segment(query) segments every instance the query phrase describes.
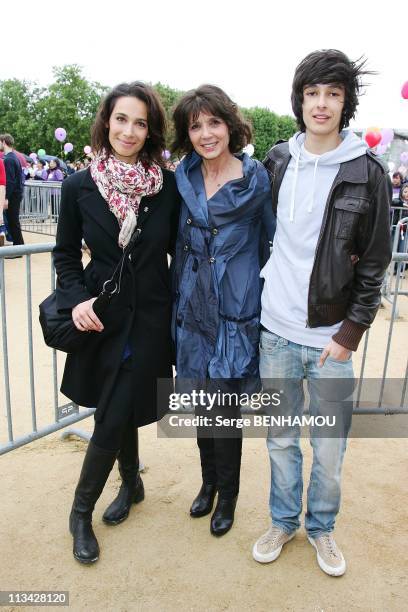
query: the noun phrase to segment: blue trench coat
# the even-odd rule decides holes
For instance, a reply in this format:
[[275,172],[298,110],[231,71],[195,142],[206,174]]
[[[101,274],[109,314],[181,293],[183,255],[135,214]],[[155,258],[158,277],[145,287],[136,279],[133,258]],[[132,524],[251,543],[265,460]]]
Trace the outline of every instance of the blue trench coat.
[[176,170],[176,181],[182,200],[179,230],[173,267],[173,278],[175,285],[175,302],[173,312],[173,335],[176,347],[177,378],[198,380],[247,378],[259,381],[259,360],[258,356],[261,284],[260,270],[269,256],[269,242],[273,236],[275,225],[272,211],[270,186],[265,167],[245,154],[241,156],[244,177],[227,183],[207,202],[201,168],[201,158],[194,152],[186,156]]

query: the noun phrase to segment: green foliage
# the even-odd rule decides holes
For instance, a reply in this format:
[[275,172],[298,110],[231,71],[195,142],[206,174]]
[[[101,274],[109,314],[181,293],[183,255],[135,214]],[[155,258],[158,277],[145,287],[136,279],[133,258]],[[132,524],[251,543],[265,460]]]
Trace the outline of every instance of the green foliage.
[[43,90],[34,84],[27,81],[20,81],[15,79],[0,81],[0,133],[11,133],[16,141],[16,148],[25,151],[31,150],[31,140],[36,137],[37,128],[35,118],[36,114],[35,109],[36,104],[43,94]]
[[170,87],[159,82],[155,84],[154,83],[153,87],[160,97],[166,112],[167,124],[167,129],[166,138],[167,148],[169,148],[174,139],[174,129],[172,119],[172,111],[178,100],[184,92],[177,90],[173,89]]
[[248,109],[241,109],[246,119],[249,120],[253,128],[253,142],[255,149],[254,157],[262,161],[270,148],[279,140],[286,140],[296,132],[296,124],[295,120],[287,116],[280,116],[265,108],[256,107]]
[[83,156],[83,147],[90,144],[90,130],[101,98],[108,89],[98,83],[89,82],[82,76],[80,67],[75,64],[53,69],[55,81],[48,89],[35,106],[38,127],[35,142],[32,143],[32,150],[36,151],[39,147],[43,147],[47,153],[60,156],[63,145],[55,139],[54,132],[57,127],[63,127],[67,132],[67,142],[71,142],[74,146],[73,157],[77,158]]
[[[98,82],[90,82],[83,76],[81,67],[74,64],[53,68],[54,82],[46,88],[41,88],[35,83],[15,79],[0,81],[0,132],[10,132],[15,139],[16,149],[28,153],[43,147],[48,154],[62,156],[63,145],[55,139],[54,132],[57,127],[63,127],[67,132],[66,142],[71,142],[74,146],[74,152],[67,157],[75,160],[83,156],[83,147],[90,143],[90,130],[101,98],[109,89]],[[262,160],[269,149],[277,140],[283,139],[287,140],[296,130],[295,120],[288,116],[280,116],[265,108],[257,108],[241,109],[244,115],[252,123],[254,135],[255,157]],[[153,86],[160,96],[164,106],[168,122],[167,139],[167,148],[173,139],[172,110],[183,92],[158,82]]]

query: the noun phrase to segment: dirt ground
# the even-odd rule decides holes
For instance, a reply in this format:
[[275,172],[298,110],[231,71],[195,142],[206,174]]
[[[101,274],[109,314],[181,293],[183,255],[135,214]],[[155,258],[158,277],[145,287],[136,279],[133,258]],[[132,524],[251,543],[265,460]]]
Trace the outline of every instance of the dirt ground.
[[[216,540],[209,532],[209,517],[191,519],[187,511],[200,485],[200,470],[195,440],[158,438],[156,425],[140,430],[141,457],[146,467],[143,476],[146,492],[146,500],[133,508],[127,521],[117,527],[107,527],[101,520],[104,509],[114,496],[119,483],[117,469],[113,471],[95,510],[94,527],[102,550],[99,562],[90,568],[80,565],[72,557],[72,539],[66,526],[73,494],[87,443],[77,438],[63,440],[57,433],[0,456],[0,590],[68,590],[71,610],[119,611],[237,611],[246,610],[288,612],[408,611],[408,537],[407,533],[408,471],[407,438],[350,439],[344,466],[342,507],[336,526],[336,536],[348,563],[347,573],[341,578],[327,577],[317,566],[314,552],[302,528],[273,564],[261,565],[252,560],[251,549],[254,542],[268,527],[269,462],[264,440],[257,438],[244,439],[241,487],[234,527],[226,536]],[[7,320],[14,435],[18,437],[31,430],[31,417],[26,332],[25,274],[23,260],[7,260],[6,265]],[[53,421],[53,392],[51,351],[42,345],[37,322],[36,304],[49,293],[50,279],[49,255],[32,256],[34,323],[34,366],[38,428]],[[408,334],[408,298],[401,298],[401,318],[396,324],[388,374],[397,377],[405,374]],[[388,305],[378,316],[370,337],[367,375],[378,376],[382,372],[390,312]],[[0,444],[7,441],[6,407],[0,404]],[[311,454],[308,441],[303,439],[305,483],[310,469]],[[27,242],[49,242],[50,238],[26,234]],[[90,432],[93,420],[85,419],[77,427]]]

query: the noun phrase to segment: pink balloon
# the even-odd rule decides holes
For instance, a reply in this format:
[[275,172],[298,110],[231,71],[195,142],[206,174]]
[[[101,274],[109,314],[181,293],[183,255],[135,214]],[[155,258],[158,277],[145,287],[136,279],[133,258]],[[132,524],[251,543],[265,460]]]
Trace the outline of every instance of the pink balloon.
[[386,146],[391,143],[394,137],[394,131],[390,128],[383,128],[385,129],[381,129],[381,136],[382,136],[380,144]]
[[368,131],[365,135],[365,139],[367,143],[370,148],[373,148],[379,144],[381,140],[381,133],[379,132]]
[[73,144],[68,142],[69,143],[65,143],[64,148],[64,152],[67,153],[71,152],[74,149]]
[[63,142],[66,138],[67,134],[65,129],[61,127],[58,128],[57,127],[54,133],[55,137],[59,142]]
[[91,148],[89,145],[86,145],[83,150],[86,155],[89,155],[90,154],[92,149]]
[[29,157],[34,161],[36,161],[38,156],[37,155],[35,152],[33,152],[29,154]]
[[401,94],[404,99],[408,99],[408,81],[406,81],[402,87]]

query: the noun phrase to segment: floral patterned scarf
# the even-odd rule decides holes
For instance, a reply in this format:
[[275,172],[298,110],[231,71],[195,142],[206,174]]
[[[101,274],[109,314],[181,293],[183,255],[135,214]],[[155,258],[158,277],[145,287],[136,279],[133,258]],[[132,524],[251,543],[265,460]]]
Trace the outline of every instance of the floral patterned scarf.
[[136,227],[140,201],[143,196],[156,194],[161,190],[163,183],[163,177],[161,167],[153,162],[138,161],[134,164],[130,164],[120,161],[112,154],[108,155],[104,149],[95,156],[90,165],[91,175],[101,194],[108,204],[110,210],[118,220],[120,229],[118,244],[122,249],[127,245]]

